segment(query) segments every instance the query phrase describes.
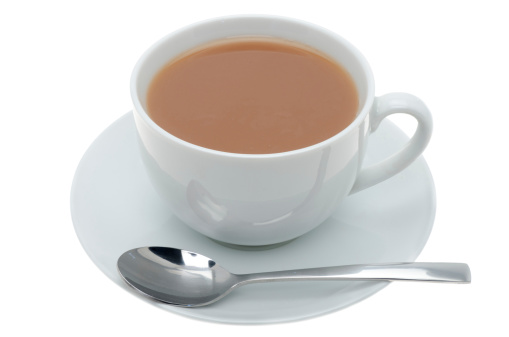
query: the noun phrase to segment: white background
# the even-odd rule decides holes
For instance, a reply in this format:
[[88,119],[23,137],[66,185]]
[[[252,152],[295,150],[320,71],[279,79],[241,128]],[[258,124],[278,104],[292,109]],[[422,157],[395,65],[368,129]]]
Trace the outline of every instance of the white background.
[[[254,336],[290,335],[399,336],[460,336],[464,335],[507,336],[508,269],[507,262],[508,191],[509,53],[509,12],[502,1],[279,1],[275,0],[213,1],[9,1],[1,0],[0,5],[0,192],[1,306],[3,310],[0,334],[4,336],[28,336],[35,335],[70,336],[201,335],[210,334]],[[72,225],[69,206],[70,189],[75,169],[87,148],[106,127],[130,110],[129,81],[131,70],[141,53],[163,35],[190,23],[215,16],[241,13],[277,14],[307,20],[337,32],[358,47],[371,64],[375,75],[377,95],[395,91],[411,92],[423,99],[433,113],[435,126],[431,143],[424,154],[434,178],[437,192],[437,213],[433,232],[418,261],[453,261],[470,263],[474,282],[470,285],[393,284],[362,302],[341,311],[299,322],[256,326],[228,325],[198,321],[161,310],[131,295],[110,281],[92,262],[81,247]],[[396,121],[407,132],[412,132],[413,122],[403,118]]]

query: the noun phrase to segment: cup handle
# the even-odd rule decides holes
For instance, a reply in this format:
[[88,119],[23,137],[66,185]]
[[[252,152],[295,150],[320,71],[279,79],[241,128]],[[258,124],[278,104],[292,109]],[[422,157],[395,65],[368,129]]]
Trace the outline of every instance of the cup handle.
[[403,149],[384,160],[380,162],[361,169],[358,175],[350,194],[352,194],[379,183],[393,176],[403,170],[419,157],[429,142],[433,128],[433,124],[431,114],[425,104],[418,98],[412,95],[405,93],[391,93],[375,98],[375,107],[370,113],[370,133],[374,133],[383,119],[392,114],[399,113],[405,113],[414,117],[418,123],[417,128],[414,134]]

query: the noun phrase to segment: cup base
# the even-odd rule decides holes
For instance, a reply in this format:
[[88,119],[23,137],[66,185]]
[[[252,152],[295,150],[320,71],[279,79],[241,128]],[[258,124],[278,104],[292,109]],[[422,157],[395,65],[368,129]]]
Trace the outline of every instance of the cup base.
[[291,239],[287,241],[282,242],[273,244],[261,245],[241,245],[233,244],[221,241],[215,239],[209,238],[212,241],[228,248],[247,251],[259,251],[268,250],[280,247],[285,245],[295,240],[296,239]]

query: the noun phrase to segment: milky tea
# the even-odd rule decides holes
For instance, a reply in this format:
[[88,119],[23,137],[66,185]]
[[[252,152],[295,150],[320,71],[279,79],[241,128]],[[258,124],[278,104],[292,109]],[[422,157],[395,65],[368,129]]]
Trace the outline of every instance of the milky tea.
[[187,142],[207,148],[226,152],[246,154],[261,154],[285,152],[307,147],[325,140],[340,132],[354,121],[359,105],[358,93],[353,80],[344,68],[320,52],[301,44],[280,39],[264,37],[244,37],[225,39],[204,45],[188,52],[173,60],[161,69],[152,80],[147,93],[147,111],[152,120],[169,133]]

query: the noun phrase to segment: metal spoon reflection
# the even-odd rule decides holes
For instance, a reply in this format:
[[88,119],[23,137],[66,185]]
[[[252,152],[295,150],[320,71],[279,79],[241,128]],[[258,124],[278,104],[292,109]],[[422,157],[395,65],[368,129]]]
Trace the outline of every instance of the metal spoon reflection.
[[186,307],[195,307],[207,305],[216,302],[237,287],[251,283],[281,281],[304,280],[363,280],[386,281],[410,281],[460,283],[470,283],[471,278],[469,266],[463,263],[399,263],[364,265],[355,265],[317,268],[249,274],[233,274],[223,268],[207,257],[190,251],[167,247],[143,247],[130,250],[121,255],[117,263],[119,273],[128,284],[146,296],[172,305]]

